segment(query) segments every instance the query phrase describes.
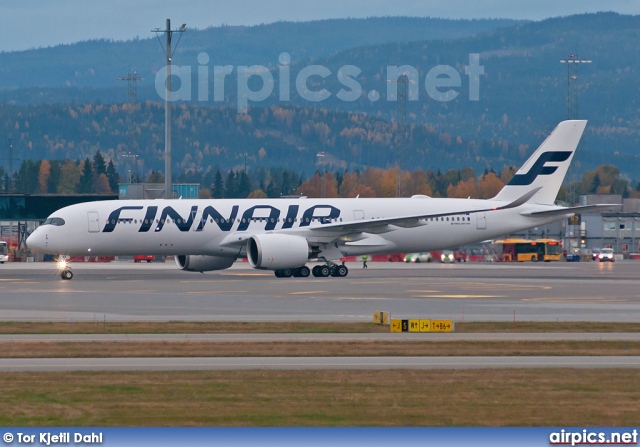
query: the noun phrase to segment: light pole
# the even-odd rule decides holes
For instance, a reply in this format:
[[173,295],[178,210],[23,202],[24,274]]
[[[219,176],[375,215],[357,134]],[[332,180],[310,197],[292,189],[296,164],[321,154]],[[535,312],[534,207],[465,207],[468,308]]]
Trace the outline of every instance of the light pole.
[[589,64],[593,61],[586,59],[579,59],[576,55],[572,54],[566,59],[561,59],[560,63],[567,63],[567,86],[568,90],[567,95],[567,115],[568,119],[577,119],[578,115],[577,80],[578,64]]
[[[583,59],[579,59],[576,54],[572,54],[566,59],[561,59],[560,63],[567,63],[567,119],[578,119],[578,96],[577,92],[578,70],[579,64],[591,64],[593,60]],[[569,193],[571,202],[575,203],[575,191],[574,187],[575,173],[575,166],[572,170],[570,167],[570,173],[568,177],[569,185]]]
[[172,34],[176,32],[180,33],[180,39],[183,33],[186,29],[186,24],[182,24],[180,28],[176,30],[171,30],[171,26],[170,19],[166,19],[166,28],[163,30],[159,28],[151,31],[157,34],[159,40],[159,33],[166,33],[166,46],[162,47],[165,53],[167,70],[165,98],[165,199],[172,199],[171,156],[171,68],[171,64],[173,52],[171,42],[172,38]]
[[[321,192],[322,198],[326,198],[326,169],[322,174]],[[320,151],[322,152],[317,153],[316,159],[317,161],[318,166],[319,165],[324,162],[324,159],[325,155],[324,151]]]

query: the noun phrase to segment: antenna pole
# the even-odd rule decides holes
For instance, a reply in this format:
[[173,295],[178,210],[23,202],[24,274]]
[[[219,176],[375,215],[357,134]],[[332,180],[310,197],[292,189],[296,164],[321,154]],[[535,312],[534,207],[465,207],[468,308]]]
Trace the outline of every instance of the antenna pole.
[[167,74],[165,96],[165,199],[169,199],[173,198],[172,183],[172,176],[171,143],[171,96],[172,92],[171,87],[171,72],[172,56],[173,52],[172,47],[172,34],[177,32],[180,33],[185,32],[186,24],[183,24],[178,30],[172,30],[170,19],[166,19],[166,28],[162,30],[158,28],[151,31],[157,33],[166,33],[166,45],[164,48],[166,59]]

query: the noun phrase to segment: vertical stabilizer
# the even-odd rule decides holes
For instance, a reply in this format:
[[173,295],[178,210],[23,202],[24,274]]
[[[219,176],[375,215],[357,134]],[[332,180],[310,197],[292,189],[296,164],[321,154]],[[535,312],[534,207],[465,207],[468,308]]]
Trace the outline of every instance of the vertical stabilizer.
[[553,205],[568,169],[587,122],[586,120],[570,120],[561,122],[517,172],[511,180],[498,194],[493,200],[512,201],[521,197],[529,191],[537,188],[541,189],[528,201],[540,204]]

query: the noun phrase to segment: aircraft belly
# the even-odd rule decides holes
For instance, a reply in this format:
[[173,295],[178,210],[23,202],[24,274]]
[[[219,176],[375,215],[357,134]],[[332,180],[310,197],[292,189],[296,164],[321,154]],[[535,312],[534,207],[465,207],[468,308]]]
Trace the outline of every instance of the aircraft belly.
[[238,253],[238,247],[229,248],[219,247],[220,236],[215,237],[211,234],[204,233],[195,235],[193,232],[165,231],[161,234],[132,232],[126,229],[109,233],[102,233],[91,235],[83,235],[72,238],[60,238],[57,249],[60,253],[78,256],[119,256],[151,254],[156,255],[170,255],[185,254],[230,256]]

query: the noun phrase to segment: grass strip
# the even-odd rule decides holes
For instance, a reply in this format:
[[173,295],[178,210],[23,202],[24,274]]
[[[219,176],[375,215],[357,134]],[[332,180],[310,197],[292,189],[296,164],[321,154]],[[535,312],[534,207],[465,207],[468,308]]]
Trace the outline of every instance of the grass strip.
[[[372,323],[329,323],[307,322],[182,322],[178,321],[168,322],[110,322],[105,320],[90,322],[0,322],[0,334],[93,334],[98,333],[121,334],[220,333],[366,333],[389,332],[389,327]],[[475,333],[491,333],[504,332],[508,333],[547,332],[640,332],[640,323],[561,322],[456,322],[456,332]]]
[[364,371],[267,371],[113,372],[0,373],[0,425],[7,426],[501,426],[635,426],[640,418],[640,389],[637,385],[637,371],[633,369],[556,369],[510,370],[491,370],[422,371],[418,370]]
[[449,341],[443,342],[421,341],[343,341],[283,342],[203,342],[199,341],[161,342],[61,342],[22,341],[0,343],[0,358],[64,358],[127,357],[251,357],[362,356],[559,356],[636,356],[640,355],[640,342],[612,341],[477,341]]

